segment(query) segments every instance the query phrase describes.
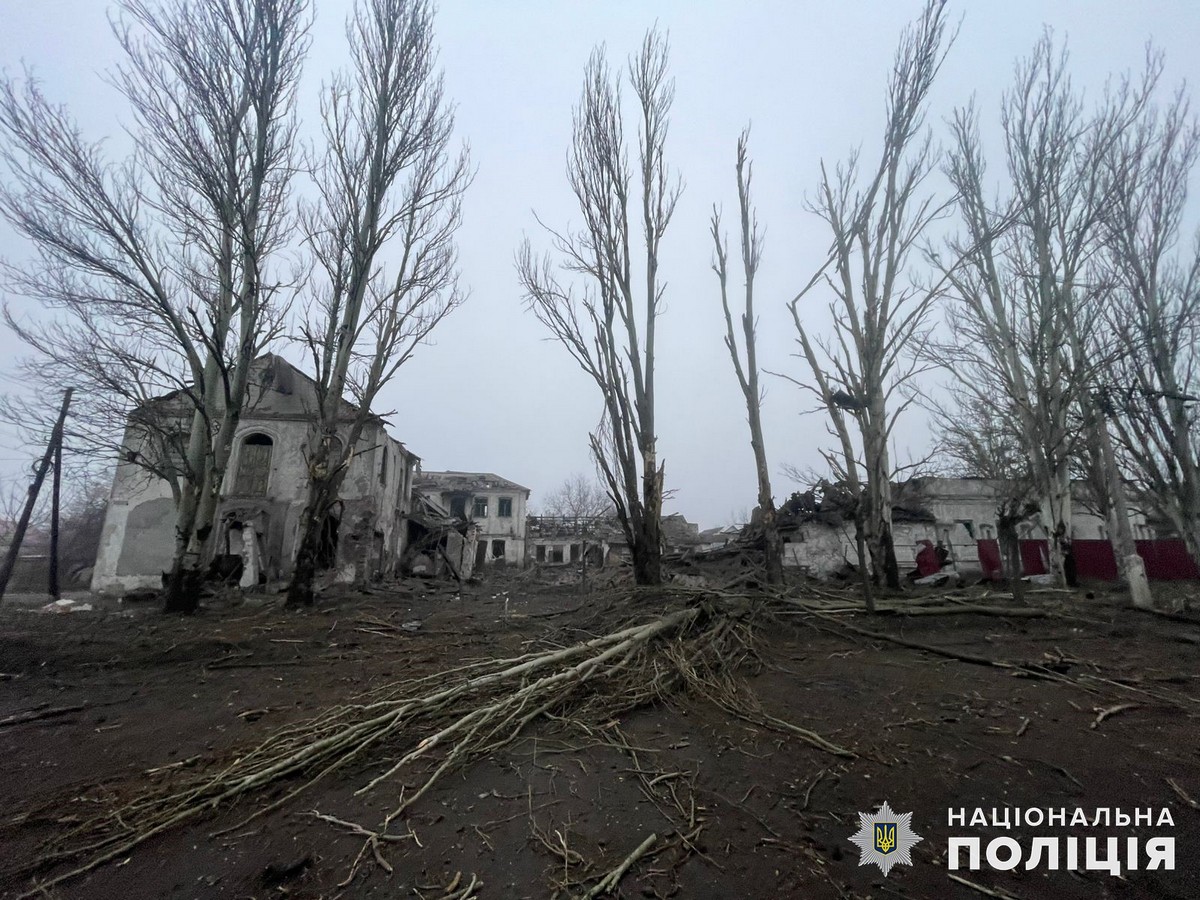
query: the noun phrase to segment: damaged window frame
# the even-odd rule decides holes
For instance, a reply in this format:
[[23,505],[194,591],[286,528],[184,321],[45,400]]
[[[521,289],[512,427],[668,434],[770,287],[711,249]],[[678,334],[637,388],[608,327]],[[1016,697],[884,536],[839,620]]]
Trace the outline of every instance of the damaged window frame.
[[474,497],[472,503],[472,518],[479,519],[488,517],[488,498],[486,497]]
[[497,500],[497,516],[500,518],[512,518],[513,514],[513,501],[511,497],[502,497]]
[[256,430],[244,436],[240,442],[233,494],[244,497],[266,497],[269,493],[274,440],[270,435]]

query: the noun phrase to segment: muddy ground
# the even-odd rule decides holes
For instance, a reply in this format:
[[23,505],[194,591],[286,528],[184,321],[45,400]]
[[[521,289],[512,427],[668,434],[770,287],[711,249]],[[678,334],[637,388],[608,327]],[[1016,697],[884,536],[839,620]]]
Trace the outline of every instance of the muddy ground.
[[[267,816],[213,838],[255,810],[248,799],[154,838],[133,852],[46,893],[61,898],[440,898],[482,880],[477,898],[579,897],[653,833],[657,850],[639,858],[608,896],[706,898],[1200,898],[1200,693],[1200,619],[1176,620],[1129,611],[1118,594],[1037,593],[1032,602],[1060,615],[1042,619],[970,615],[834,615],[838,622],[981,659],[1033,664],[1043,676],[933,655],[801,614],[757,613],[758,661],[742,672],[766,715],[812,730],[857,754],[852,760],[829,755],[787,731],[741,720],[694,696],[683,695],[604,723],[536,722],[517,742],[445,778],[392,830],[408,836],[381,848],[390,875],[369,850],[347,883],[364,839],[316,814],[374,827],[394,805],[408,775],[354,796],[406,748],[383,745]],[[120,804],[163,773],[221,766],[278,731],[387,682],[435,673],[468,661],[575,641],[695,599],[682,592],[631,596],[618,590],[587,594],[521,577],[499,576],[461,588],[416,582],[322,598],[315,609],[297,614],[280,609],[278,598],[209,607],[191,619],[166,618],[151,607],[101,603],[94,611],[55,615],[8,599],[0,609],[0,869],[0,896],[16,897],[56,870],[14,874],[39,858],[47,841],[106,803]],[[947,872],[949,835],[1013,836],[1027,847],[1032,835],[1175,837],[1176,871],[971,871]],[[1174,828],[1010,829],[947,826],[948,807],[1169,808]],[[849,837],[882,801],[911,816],[922,842],[885,879],[875,865],[861,866]],[[952,596],[1003,603],[978,587]]]

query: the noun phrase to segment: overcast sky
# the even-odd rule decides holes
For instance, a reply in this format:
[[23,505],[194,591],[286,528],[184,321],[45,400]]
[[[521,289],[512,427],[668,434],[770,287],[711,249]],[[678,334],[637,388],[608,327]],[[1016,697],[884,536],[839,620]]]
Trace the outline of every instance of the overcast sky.
[[[739,130],[751,123],[757,205],[768,234],[758,290],[762,366],[803,378],[786,303],[822,262],[829,239],[803,204],[816,185],[821,158],[834,163],[858,145],[870,160],[882,128],[886,79],[901,27],[920,12],[919,0],[884,2],[741,2],[598,0],[443,0],[436,26],[449,95],[457,105],[457,128],[478,167],[459,240],[463,278],[472,295],[383,393],[377,411],[395,410],[393,432],[423,458],[425,468],[491,471],[532,488],[532,505],[574,471],[592,472],[586,440],[601,411],[598,393],[523,306],[512,257],[524,235],[545,248],[533,212],[557,227],[580,222],[563,173],[572,116],[590,49],[604,42],[613,61],[623,61],[654,22],[669,33],[676,92],[667,156],[687,185],[664,243],[662,269],[667,285],[667,310],[659,326],[658,439],[671,497],[666,507],[706,527],[726,524],[753,506],[756,488],[743,402],[721,339],[724,330],[706,227],[713,202],[734,207],[733,152]],[[986,135],[997,133],[999,100],[1018,57],[1027,54],[1046,26],[1069,42],[1074,82],[1095,96],[1109,74],[1139,69],[1148,39],[1167,53],[1167,84],[1200,82],[1200,3],[1116,0],[950,4],[962,28],[935,88],[929,123],[942,138],[944,118],[975,94]],[[11,74],[27,63],[43,79],[48,96],[69,106],[90,138],[111,135],[118,150],[124,106],[102,75],[117,59],[103,0],[0,0],[0,64]],[[764,428],[778,501],[795,488],[779,471],[781,465],[816,466],[827,439],[820,414],[800,414],[813,403],[783,381],[768,378]],[[306,72],[304,108],[310,121],[320,81],[344,62],[343,25],[351,0],[315,0],[316,19]],[[929,444],[928,423],[916,413],[899,429],[897,454],[921,454]],[[0,467],[15,468],[27,450],[10,434],[0,442]],[[0,256],[19,261],[28,249],[0,222]],[[20,350],[10,335],[0,336],[0,374],[11,388],[11,361]],[[823,299],[814,297],[809,312],[819,322]]]

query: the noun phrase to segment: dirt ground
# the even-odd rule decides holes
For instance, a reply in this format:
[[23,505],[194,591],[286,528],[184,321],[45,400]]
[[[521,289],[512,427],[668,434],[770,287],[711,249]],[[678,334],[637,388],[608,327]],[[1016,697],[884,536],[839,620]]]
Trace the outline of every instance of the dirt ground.
[[[348,823],[376,824],[395,804],[409,774],[356,797],[405,748],[380,746],[268,815],[219,836],[254,811],[248,800],[157,836],[129,854],[44,894],[64,898],[441,898],[482,880],[474,898],[579,897],[653,833],[665,849],[640,857],[608,896],[706,898],[1200,898],[1200,719],[1200,618],[1169,619],[1125,609],[1120,595],[1038,592],[1032,602],[1062,614],[1050,619],[968,615],[836,615],[838,622],[969,656],[1037,666],[1047,677],[958,660],[862,635],[798,610],[764,611],[756,620],[758,662],[742,673],[766,716],[812,730],[857,755],[841,759],[780,728],[764,728],[687,694],[587,728],[564,721],[536,720],[514,743],[449,775],[420,800],[381,854],[391,873],[368,851],[347,883],[364,843]],[[685,592],[589,594],[499,574],[465,587],[415,582],[323,598],[311,612],[284,612],[277,598],[211,606],[189,619],[163,617],[155,608],[100,602],[93,611],[57,615],[11,599],[0,606],[0,762],[0,895],[15,898],[58,870],[24,871],[54,836],[103,804],[118,802],[164,772],[221,767],[278,731],[386,683],[440,672],[470,660],[563,645],[690,601]],[[1016,837],[1026,848],[1034,834],[1173,836],[1177,847],[1175,871],[1133,871],[946,871],[951,834]],[[948,827],[947,808],[1004,807],[1170,809],[1174,828],[1057,829]],[[850,835],[884,801],[911,818],[919,836],[911,866],[860,866]]]

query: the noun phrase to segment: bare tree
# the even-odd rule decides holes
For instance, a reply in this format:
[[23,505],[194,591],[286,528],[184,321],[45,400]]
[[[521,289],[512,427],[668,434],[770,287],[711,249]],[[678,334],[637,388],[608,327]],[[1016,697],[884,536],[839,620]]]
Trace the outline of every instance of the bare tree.
[[8,322],[36,352],[29,373],[77,386],[83,406],[93,411],[72,437],[91,446],[120,444],[127,459],[170,479],[178,502],[175,554],[166,608],[188,612],[196,606],[195,582],[210,545],[213,519],[254,356],[271,339],[283,310],[269,261],[289,239],[288,186],[296,168],[292,106],[306,44],[307,2],[297,0],[171,0],[160,8],[139,0],[125,0],[113,27],[127,59],[112,79],[129,102],[134,120],[132,155],[120,164],[107,161],[99,144],[86,141],[67,113],[44,98],[35,79],[0,81],[0,156],[11,177],[0,193],[0,211],[38,253],[34,266],[5,266],[10,291],[38,300],[54,317],[29,323],[9,310]]
[[1039,511],[1037,484],[1020,432],[1014,428],[1015,413],[998,405],[993,398],[1002,395],[998,379],[992,378],[989,391],[981,391],[978,383],[951,385],[948,407],[937,409],[940,430],[937,451],[951,462],[950,470],[955,476],[986,479],[995,493],[997,530],[1003,576],[1010,586],[1017,604],[1024,601],[1023,562],[1020,550],[1019,526]]
[[455,235],[461,220],[461,199],[472,177],[467,149],[452,151],[453,109],[445,97],[434,45],[434,6],[430,0],[360,0],[347,28],[352,60],[352,73],[336,77],[325,91],[322,106],[325,154],[316,164],[320,200],[303,213],[303,225],[319,271],[301,337],[313,360],[317,393],[316,426],[307,447],[309,482],[296,563],[287,598],[288,605],[311,604],[323,524],[338,500],[340,487],[365,425],[374,419],[371,407],[379,393],[439,323],[465,300],[459,284]]
[[581,473],[575,473],[570,476],[554,491],[547,496],[542,505],[545,515],[574,519],[605,517],[614,515],[614,508],[605,488]]
[[1191,114],[1187,95],[1181,89],[1164,109],[1148,108],[1135,126],[1127,130],[1112,147],[1105,166],[1113,197],[1104,220],[1104,266],[1112,288],[1105,324],[1122,352],[1105,376],[1100,402],[1117,435],[1121,453],[1141,497],[1181,534],[1193,559],[1200,561],[1200,389],[1200,233],[1187,250],[1177,250],[1186,210],[1188,183],[1200,154],[1200,128]]
[[[573,144],[568,161],[568,178],[585,223],[577,233],[550,231],[563,273],[584,278],[582,288],[559,278],[552,256],[537,258],[527,240],[517,253],[517,268],[530,309],[597,385],[605,401],[601,425],[590,437],[590,445],[632,552],[636,582],[643,585],[661,582],[661,519],[664,467],[657,457],[655,426],[655,376],[656,328],[665,288],[659,277],[659,249],[682,187],[665,162],[665,147],[674,88],[668,73],[668,41],[652,30],[646,34],[640,52],[628,62],[628,76],[638,108],[638,174],[636,185],[630,169],[624,132],[620,77],[610,71],[603,48],[596,48],[588,62],[581,100],[574,112]],[[642,253],[632,250],[637,237],[633,219],[640,215]],[[636,284],[639,273],[644,279],[644,292]]]
[[761,529],[764,548],[767,583],[773,585],[783,585],[783,546],[778,527],[762,428],[761,413],[763,393],[759,383],[756,337],[757,320],[754,309],[754,285],[761,258],[763,237],[751,201],[752,164],[748,157],[748,132],[744,131],[738,141],[735,167],[739,202],[740,244],[744,283],[743,306],[740,316],[741,338],[737,336],[729,296],[728,244],[721,232],[720,211],[714,207],[710,228],[714,246],[713,269],[718,279],[726,327],[725,344],[747,407],[747,419],[755,462],[758,491],[758,525]]
[[983,184],[986,168],[974,109],[958,110],[952,122],[954,145],[945,171],[955,188],[964,234],[949,243],[951,263],[942,267],[952,297],[947,319],[955,340],[935,344],[933,352],[956,377],[961,388],[1005,424],[1027,454],[1050,548],[1051,569],[1060,583],[1065,583],[1064,548],[1071,519],[1071,463],[1080,434],[1081,405],[1105,359],[1094,351],[1100,293],[1088,277],[1097,249],[1098,227],[1108,199],[1102,165],[1110,148],[1141,107],[1158,71],[1152,66],[1138,90],[1123,81],[1092,114],[1087,114],[1066,73],[1067,56],[1047,33],[1016,69],[1016,80],[1001,106],[1010,195],[989,204]]
[[[902,35],[889,82],[886,125],[879,162],[864,183],[857,153],[830,173],[823,163],[821,185],[811,209],[826,222],[833,240],[829,259],[790,303],[801,351],[814,380],[811,389],[828,412],[840,449],[825,455],[835,473],[860,500],[855,518],[858,540],[869,548],[875,582],[883,578],[891,589],[901,587],[891,531],[893,466],[888,445],[896,421],[913,399],[897,399],[897,391],[925,367],[918,352],[927,335],[926,320],[937,291],[917,285],[910,277],[910,254],[943,208],[923,193],[925,182],[937,161],[924,120],[927,96],[948,50],[943,0],[929,0],[922,14]],[[820,340],[801,317],[800,302],[820,285],[832,292],[833,340]]]

